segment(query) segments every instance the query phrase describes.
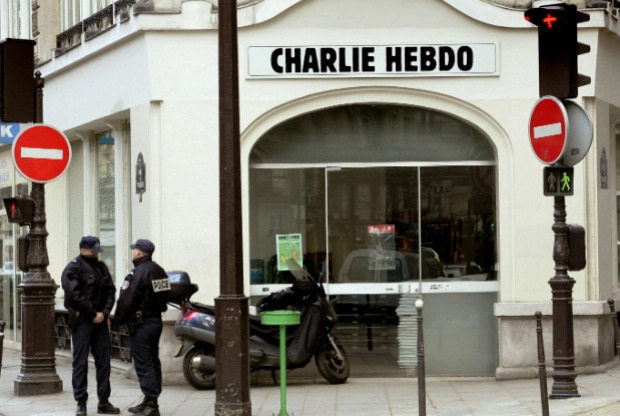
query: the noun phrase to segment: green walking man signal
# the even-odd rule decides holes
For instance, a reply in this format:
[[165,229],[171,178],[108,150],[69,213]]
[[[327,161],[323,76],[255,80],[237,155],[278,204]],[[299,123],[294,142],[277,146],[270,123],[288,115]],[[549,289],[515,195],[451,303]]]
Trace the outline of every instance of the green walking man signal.
[[562,196],[573,195],[574,184],[573,181],[573,167],[561,167],[549,166],[544,168],[543,173],[543,180],[544,196]]

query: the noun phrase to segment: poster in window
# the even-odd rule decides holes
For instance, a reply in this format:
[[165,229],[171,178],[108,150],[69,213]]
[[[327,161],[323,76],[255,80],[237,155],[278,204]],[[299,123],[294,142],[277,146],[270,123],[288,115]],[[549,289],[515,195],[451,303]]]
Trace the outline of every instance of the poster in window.
[[288,259],[293,258],[301,268],[303,266],[302,243],[302,234],[276,234],[276,240],[278,264],[278,271],[286,271],[290,270],[286,262]]
[[370,250],[369,265],[369,270],[393,270],[396,268],[395,251],[396,244],[395,225],[391,224],[382,224],[380,225],[371,225],[367,227],[367,245]]

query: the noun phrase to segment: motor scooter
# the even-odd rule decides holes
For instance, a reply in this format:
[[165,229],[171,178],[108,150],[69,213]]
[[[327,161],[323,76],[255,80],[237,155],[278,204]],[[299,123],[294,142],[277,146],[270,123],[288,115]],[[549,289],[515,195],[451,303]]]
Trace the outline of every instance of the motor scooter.
[[[349,360],[344,349],[331,333],[336,323],[336,315],[321,282],[317,282],[308,272],[300,267],[293,259],[286,263],[295,279],[290,287],[263,298],[255,308],[260,311],[290,309],[300,311],[300,324],[287,331],[287,370],[305,367],[313,357],[319,373],[331,384],[340,384],[346,382],[350,374]],[[181,311],[174,328],[175,334],[180,341],[173,354],[174,358],[183,356],[183,374],[188,383],[196,389],[207,389],[215,387],[216,374],[215,347],[215,310],[213,306],[191,301],[191,296],[198,291],[198,286],[191,283],[189,275],[182,271],[168,272],[171,289],[169,304]],[[279,338],[279,327],[262,325],[260,315],[249,314],[249,353],[250,371],[270,370],[275,381],[275,372],[280,369]]]

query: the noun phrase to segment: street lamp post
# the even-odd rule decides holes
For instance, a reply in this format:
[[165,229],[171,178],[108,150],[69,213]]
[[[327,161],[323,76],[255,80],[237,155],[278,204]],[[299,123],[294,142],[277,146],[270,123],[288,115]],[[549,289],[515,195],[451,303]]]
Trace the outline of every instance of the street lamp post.
[[554,234],[554,245],[553,256],[555,263],[555,275],[549,281],[552,291],[553,325],[553,357],[554,367],[552,375],[554,381],[550,398],[567,398],[580,396],[575,381],[577,374],[575,370],[574,340],[572,299],[572,288],[575,282],[567,273],[569,267],[570,251],[568,236],[570,227],[566,224],[565,196],[554,196],[554,223],[552,227]]
[[[44,183],[32,182],[31,198],[34,202],[34,212],[29,234],[30,244],[27,259],[28,270],[25,274],[22,282],[18,287],[21,294],[22,342],[21,369],[14,383],[14,394],[18,396],[27,396],[58,393],[62,391],[62,381],[56,373],[55,362],[55,321],[54,317],[55,293],[58,287],[51,278],[47,270],[49,263],[46,245],[46,241],[48,233],[46,229],[45,198]],[[35,93],[36,113],[34,123],[43,123],[43,94],[44,80],[38,70],[35,79]]]
[[243,270],[240,149],[237,26],[237,0],[219,1],[218,14],[219,97],[220,223],[220,294],[215,300],[216,326],[216,393],[215,416],[251,416],[251,405],[249,391],[249,300],[244,294]]

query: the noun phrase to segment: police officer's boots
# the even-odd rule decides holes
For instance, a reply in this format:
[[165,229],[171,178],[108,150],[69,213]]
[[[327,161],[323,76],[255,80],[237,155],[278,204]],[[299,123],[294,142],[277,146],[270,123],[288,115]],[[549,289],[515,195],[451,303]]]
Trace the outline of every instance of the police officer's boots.
[[130,413],[136,414],[139,413],[145,409],[146,408],[146,404],[148,401],[148,400],[145,396],[142,401],[142,402],[135,406],[127,408]]
[[84,401],[78,401],[77,404],[76,416],[85,416],[87,415],[87,411],[86,402]]
[[143,410],[139,412],[136,416],[160,416],[160,414],[158,406],[157,398],[151,399],[153,398],[149,398],[146,402]]

